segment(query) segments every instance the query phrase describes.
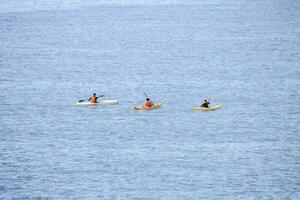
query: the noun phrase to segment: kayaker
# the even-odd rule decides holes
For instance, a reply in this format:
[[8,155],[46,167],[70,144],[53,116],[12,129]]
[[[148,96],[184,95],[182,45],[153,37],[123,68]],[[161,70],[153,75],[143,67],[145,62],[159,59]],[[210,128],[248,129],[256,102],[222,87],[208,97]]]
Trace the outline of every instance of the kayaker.
[[92,97],[89,98],[89,101],[92,103],[97,103],[98,96],[97,98],[96,93],[94,93]]
[[152,107],[152,104],[149,98],[147,98],[145,102],[145,107]]
[[203,103],[202,102],[201,107],[208,108],[210,103],[209,103],[207,99],[205,99]]

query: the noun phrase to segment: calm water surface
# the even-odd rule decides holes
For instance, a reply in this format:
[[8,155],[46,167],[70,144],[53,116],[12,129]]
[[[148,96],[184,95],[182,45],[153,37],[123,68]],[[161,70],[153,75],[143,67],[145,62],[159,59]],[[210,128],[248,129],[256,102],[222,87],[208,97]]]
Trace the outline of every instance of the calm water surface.
[[[105,5],[77,3],[77,7],[21,9],[24,4],[14,7],[7,1],[3,1],[6,9],[1,9],[0,20],[0,199],[134,199],[138,200],[245,199],[300,199],[300,96],[299,92],[300,80],[300,3],[292,0],[282,1],[211,0],[205,3],[189,1],[185,4],[145,5]],[[72,106],[76,100],[88,98],[94,92],[105,95],[107,99],[120,99],[120,105],[93,108]],[[145,98],[142,91],[146,91],[153,101],[165,103],[161,110],[150,111],[133,111],[133,106],[142,105]],[[191,107],[198,105],[204,97],[209,97],[212,104],[222,103],[225,107],[214,112],[192,112]]]

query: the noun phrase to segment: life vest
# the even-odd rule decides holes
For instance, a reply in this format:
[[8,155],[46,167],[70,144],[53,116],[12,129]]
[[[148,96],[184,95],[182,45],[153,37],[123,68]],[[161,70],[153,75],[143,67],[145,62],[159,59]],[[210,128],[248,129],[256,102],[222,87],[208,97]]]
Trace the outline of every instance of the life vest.
[[97,97],[96,96],[92,96],[90,100],[91,103],[97,103]]
[[152,105],[150,101],[146,101],[145,104],[146,107],[151,107]]

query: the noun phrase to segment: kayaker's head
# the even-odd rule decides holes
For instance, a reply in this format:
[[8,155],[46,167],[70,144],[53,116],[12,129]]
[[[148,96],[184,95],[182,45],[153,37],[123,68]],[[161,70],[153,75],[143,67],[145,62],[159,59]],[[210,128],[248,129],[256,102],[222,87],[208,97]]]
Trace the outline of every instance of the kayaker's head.
[[94,93],[93,96],[96,96],[96,93]]
[[148,99],[147,97],[146,101],[150,101],[149,97]]
[[204,102],[207,102],[209,100],[205,99],[204,98]]

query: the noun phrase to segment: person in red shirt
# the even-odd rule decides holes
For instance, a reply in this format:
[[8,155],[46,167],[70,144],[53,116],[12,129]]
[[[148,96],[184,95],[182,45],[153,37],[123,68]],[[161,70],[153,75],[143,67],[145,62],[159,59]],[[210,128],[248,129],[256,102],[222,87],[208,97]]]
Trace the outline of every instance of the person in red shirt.
[[145,107],[152,107],[153,105],[149,98],[147,98],[145,102]]
[[98,101],[97,102],[98,96],[97,98],[96,93],[94,93],[92,97],[89,98],[89,101],[92,103],[97,103]]

